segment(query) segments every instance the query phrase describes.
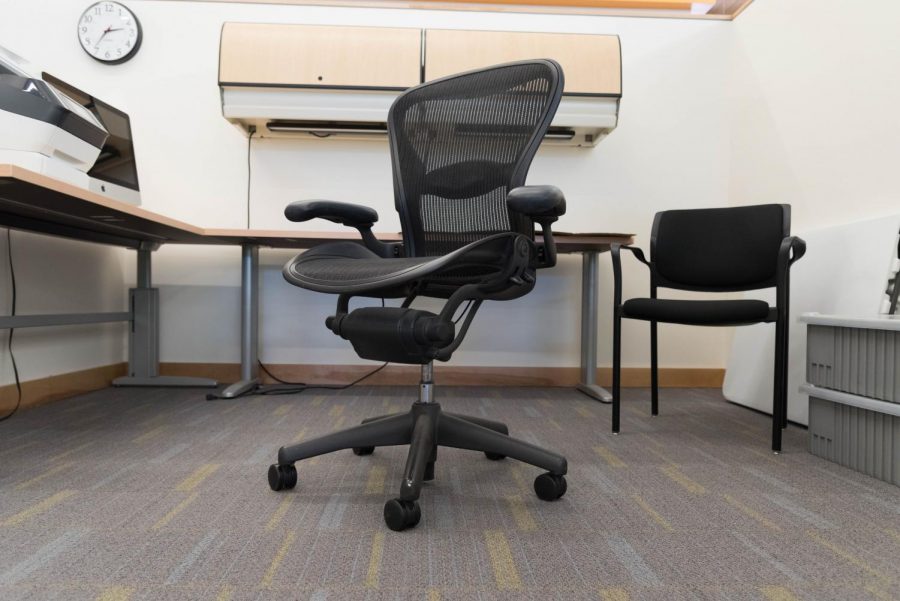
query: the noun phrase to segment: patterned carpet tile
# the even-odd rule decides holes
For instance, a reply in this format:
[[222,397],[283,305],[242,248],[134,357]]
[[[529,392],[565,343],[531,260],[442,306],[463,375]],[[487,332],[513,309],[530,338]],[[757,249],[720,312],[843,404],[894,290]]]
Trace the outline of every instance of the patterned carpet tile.
[[383,502],[397,494],[407,448],[385,447],[364,458],[346,451],[298,463],[299,483],[295,490],[274,494],[266,484],[266,470],[280,447],[349,426],[366,417],[405,410],[413,399],[410,388],[362,387],[334,393],[260,397],[212,403],[203,400],[203,391],[108,389],[28,411],[0,426],[0,599],[141,601],[145,600],[415,600],[419,601],[537,599],[620,601],[689,599],[786,601],[801,600],[900,599],[900,489],[807,454],[805,430],[793,426],[785,432],[785,452],[776,457],[769,452],[770,418],[725,402],[717,390],[663,389],[660,417],[651,418],[646,390],[628,390],[623,406],[622,435],[610,435],[610,409],[568,389],[449,388],[439,390],[438,398],[446,410],[506,421],[513,436],[562,452],[570,462],[567,496],[551,504],[536,499],[531,484],[540,470],[512,461],[490,462],[479,453],[441,448],[434,480],[423,488],[421,524],[404,534],[388,531],[381,516]]

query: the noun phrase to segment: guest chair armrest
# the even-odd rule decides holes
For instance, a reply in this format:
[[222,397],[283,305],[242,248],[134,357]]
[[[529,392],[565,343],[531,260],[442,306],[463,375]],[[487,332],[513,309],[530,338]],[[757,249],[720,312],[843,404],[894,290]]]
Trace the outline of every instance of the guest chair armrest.
[[626,250],[632,253],[637,260],[647,266],[651,271],[651,278],[653,270],[653,264],[645,258],[643,251],[640,248],[616,243],[610,245],[610,253],[613,265],[614,285],[614,310],[618,311],[621,305],[622,287],[621,258],[621,251]]
[[378,221],[378,214],[376,210],[366,206],[343,202],[328,200],[306,200],[291,202],[284,210],[285,217],[292,222],[303,222],[318,218],[325,219],[343,225],[355,228],[360,232],[364,245],[370,250],[382,257],[396,257],[402,254],[402,245],[385,243],[377,240],[371,230],[374,223]]
[[542,229],[543,244],[538,250],[538,267],[550,267],[556,264],[556,251],[551,226],[566,210],[566,203],[564,195],[560,189],[551,185],[533,185],[516,187],[507,194],[507,205],[511,211],[527,216],[535,222],[540,224]]

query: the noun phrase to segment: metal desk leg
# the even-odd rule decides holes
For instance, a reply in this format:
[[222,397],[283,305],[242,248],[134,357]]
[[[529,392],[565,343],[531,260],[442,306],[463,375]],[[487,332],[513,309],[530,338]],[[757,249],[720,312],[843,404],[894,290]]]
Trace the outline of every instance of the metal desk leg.
[[216,387],[217,383],[214,379],[204,378],[159,375],[159,290],[152,287],[151,277],[152,273],[151,253],[158,248],[158,244],[144,244],[137,251],[137,287],[130,290],[131,328],[129,335],[129,375],[117,378],[112,382],[113,386],[154,387]]
[[242,269],[241,292],[242,296],[241,315],[241,380],[228,386],[221,394],[220,398],[235,398],[259,388],[260,382],[258,375],[258,294],[259,272],[259,246],[245,243],[242,247]]
[[577,385],[577,390],[603,403],[611,403],[613,397],[608,391],[596,384],[597,356],[598,300],[598,251],[583,251],[582,280],[581,326],[581,383]]

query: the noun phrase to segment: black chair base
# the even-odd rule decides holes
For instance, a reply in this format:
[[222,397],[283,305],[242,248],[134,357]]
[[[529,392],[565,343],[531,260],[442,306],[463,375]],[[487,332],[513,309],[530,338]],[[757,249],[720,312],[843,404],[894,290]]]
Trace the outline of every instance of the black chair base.
[[370,455],[376,447],[409,444],[409,452],[400,487],[399,497],[388,501],[384,508],[384,519],[390,529],[398,531],[413,527],[420,521],[421,513],[418,502],[423,482],[434,479],[434,467],[439,446],[481,451],[488,459],[497,460],[508,457],[548,470],[534,481],[536,495],[543,500],[551,501],[562,497],[566,490],[567,461],[564,457],[531,444],[508,436],[508,429],[505,424],[486,419],[443,412],[438,402],[414,402],[409,412],[367,419],[357,426],[281,449],[278,454],[278,463],[269,467],[269,485],[275,491],[293,488],[297,482],[296,461],[350,448],[357,455]]

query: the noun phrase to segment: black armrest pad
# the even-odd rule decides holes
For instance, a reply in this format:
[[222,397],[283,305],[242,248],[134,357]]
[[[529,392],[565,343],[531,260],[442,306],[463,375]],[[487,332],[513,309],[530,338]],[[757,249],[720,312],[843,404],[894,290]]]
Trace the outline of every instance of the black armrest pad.
[[378,219],[378,214],[374,209],[360,205],[342,202],[326,200],[308,200],[293,202],[286,207],[284,212],[287,219],[293,222],[301,222],[310,220],[314,218],[322,218],[337,223],[353,227],[371,227]]
[[555,218],[565,214],[566,208],[565,197],[559,188],[550,185],[519,186],[510,191],[507,197],[508,206],[512,211],[526,215],[536,220],[540,218]]

